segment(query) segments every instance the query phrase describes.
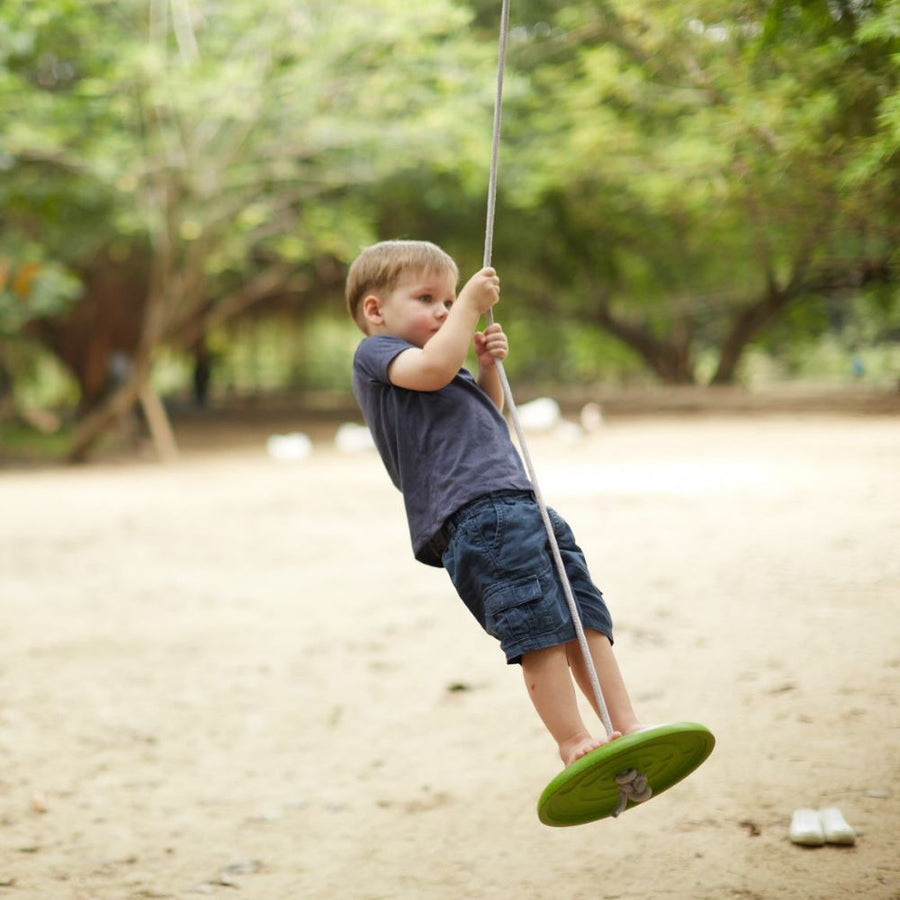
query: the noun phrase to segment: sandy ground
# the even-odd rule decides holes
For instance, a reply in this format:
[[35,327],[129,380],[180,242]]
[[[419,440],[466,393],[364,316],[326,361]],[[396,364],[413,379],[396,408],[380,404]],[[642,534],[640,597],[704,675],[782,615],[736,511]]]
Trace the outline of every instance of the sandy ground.
[[[469,618],[442,572],[413,563],[397,494],[372,454],[341,455],[322,442],[303,463],[276,462],[256,443],[192,453],[170,468],[143,463],[0,474],[0,899],[189,898],[202,895],[257,898],[622,898],[900,898],[900,417],[757,417],[618,421],[573,445],[540,435],[531,445],[546,496],[571,521],[617,619],[618,654],[643,719],[650,722],[693,720],[707,724],[719,741],[710,760],[687,780],[623,817],[574,828],[547,828],[535,816],[536,797],[558,768],[555,750],[530,707],[519,676]],[[860,834],[854,848],[800,849],[786,837],[793,808],[838,805]]]

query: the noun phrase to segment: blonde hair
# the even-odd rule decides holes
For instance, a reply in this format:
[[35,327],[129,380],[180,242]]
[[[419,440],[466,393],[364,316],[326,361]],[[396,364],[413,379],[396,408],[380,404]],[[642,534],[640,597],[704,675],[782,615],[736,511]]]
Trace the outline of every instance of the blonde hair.
[[365,331],[360,315],[360,303],[370,293],[388,293],[394,289],[406,272],[427,273],[449,273],[458,279],[458,269],[453,259],[437,245],[426,241],[406,240],[389,240],[377,243],[365,249],[352,263],[348,272],[345,292],[348,311],[361,330]]

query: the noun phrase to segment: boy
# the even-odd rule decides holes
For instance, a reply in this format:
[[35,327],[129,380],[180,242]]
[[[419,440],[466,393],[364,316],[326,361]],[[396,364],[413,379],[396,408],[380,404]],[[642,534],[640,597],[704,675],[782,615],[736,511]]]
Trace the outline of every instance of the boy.
[[[509,663],[520,663],[532,703],[557,744],[564,766],[605,742],[590,736],[579,712],[570,674],[594,706],[595,700],[562,588],[558,580],[540,510],[502,414],[503,392],[495,361],[507,358],[508,342],[499,323],[477,332],[480,317],[499,301],[499,278],[492,267],[475,273],[456,297],[458,270],[452,258],[434,244],[420,241],[386,241],[369,247],[350,265],[345,292],[350,314],[365,335],[354,356],[352,388],[391,479],[403,494],[414,553],[419,562],[446,568],[460,596],[485,630],[498,639]],[[612,622],[601,594],[591,580],[583,556],[568,525],[551,509],[551,520],[577,603],[615,737],[640,728],[612,650]],[[463,366],[472,341],[478,361],[477,381]]]

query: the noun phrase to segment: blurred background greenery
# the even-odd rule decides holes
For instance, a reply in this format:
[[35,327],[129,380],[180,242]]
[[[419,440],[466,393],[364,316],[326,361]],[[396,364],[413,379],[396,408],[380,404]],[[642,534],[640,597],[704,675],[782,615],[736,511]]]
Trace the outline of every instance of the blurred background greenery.
[[[0,423],[6,443],[35,441],[70,459],[85,459],[139,407],[161,428],[162,405],[216,406],[237,397],[348,395],[351,354],[359,336],[342,309],[345,268],[364,245],[388,237],[420,237],[443,244],[467,274],[481,263],[500,1],[353,0],[6,0],[0,8]],[[494,261],[504,280],[504,302],[497,312],[511,338],[510,378],[538,390],[618,385],[754,385],[802,380],[896,391],[900,366],[900,0],[748,0],[563,2],[512,0]]]

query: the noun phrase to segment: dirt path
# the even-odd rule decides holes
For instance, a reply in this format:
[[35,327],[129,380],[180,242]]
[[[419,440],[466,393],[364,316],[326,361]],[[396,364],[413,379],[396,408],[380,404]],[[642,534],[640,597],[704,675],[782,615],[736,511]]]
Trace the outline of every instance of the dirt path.
[[[611,425],[573,445],[537,436],[532,447],[546,495],[571,521],[617,618],[618,654],[645,721],[694,720],[708,724],[719,740],[713,756],[692,778],[622,818],[571,829],[547,829],[535,818],[536,797],[557,769],[553,748],[530,707],[518,674],[469,619],[443,573],[412,562],[399,499],[373,455],[339,455],[324,443],[303,463],[280,463],[266,457],[261,444],[190,455],[172,468],[135,464],[0,475],[0,899],[87,900],[245,896],[255,900],[415,898],[618,898],[815,900],[900,898],[900,418],[806,417],[635,421]],[[801,850],[786,839],[793,808],[834,804],[860,832],[856,847]]]

